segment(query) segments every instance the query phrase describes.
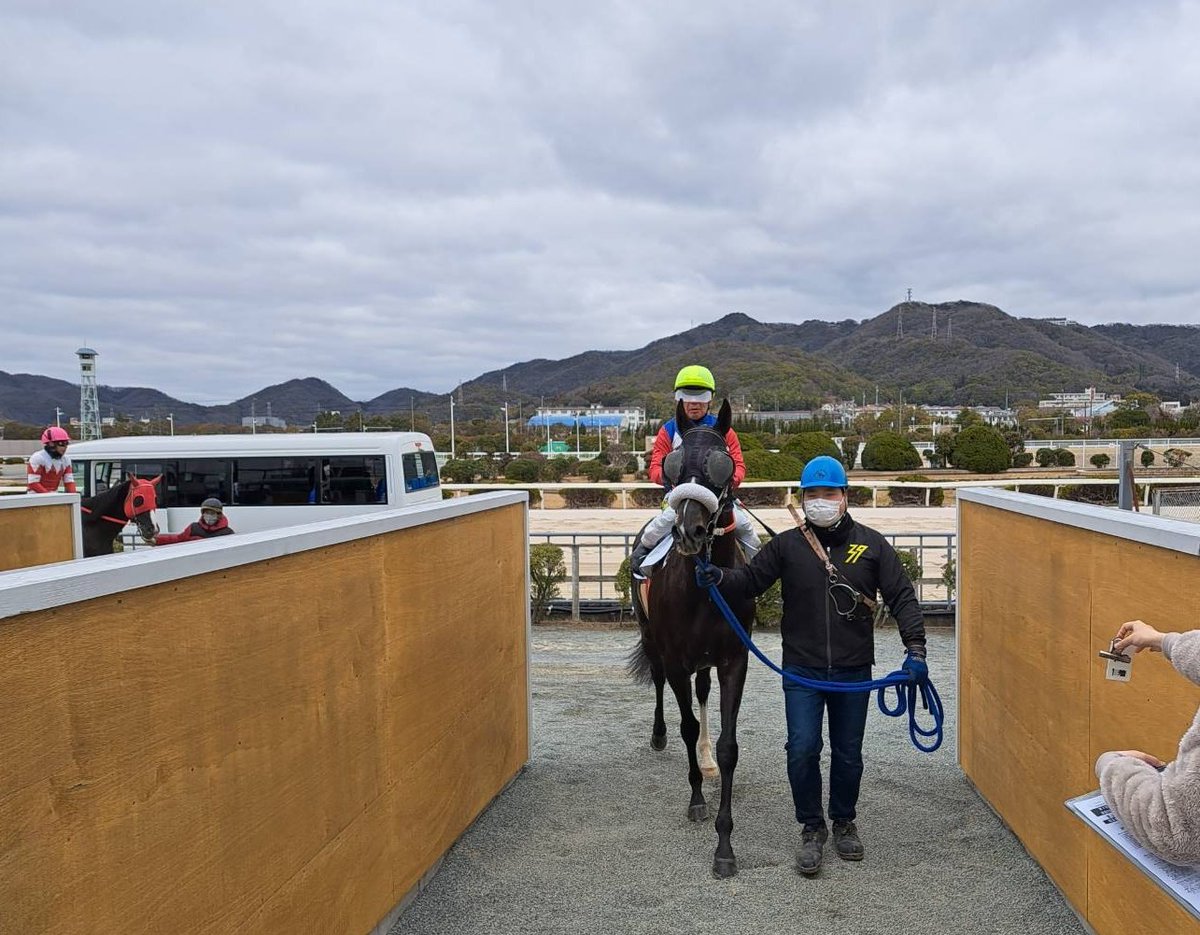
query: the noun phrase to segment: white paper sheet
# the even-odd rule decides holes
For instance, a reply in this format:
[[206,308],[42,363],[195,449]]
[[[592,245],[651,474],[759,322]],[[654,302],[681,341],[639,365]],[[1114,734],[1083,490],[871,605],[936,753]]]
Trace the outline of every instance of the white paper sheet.
[[1200,867],[1183,867],[1172,864],[1148,852],[1129,835],[1104,800],[1099,791],[1069,800],[1064,804],[1119,849],[1140,869],[1153,879],[1195,917],[1200,921]]

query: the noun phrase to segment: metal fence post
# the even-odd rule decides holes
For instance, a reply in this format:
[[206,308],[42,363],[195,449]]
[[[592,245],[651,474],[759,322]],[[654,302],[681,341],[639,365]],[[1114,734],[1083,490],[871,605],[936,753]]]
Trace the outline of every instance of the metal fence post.
[[580,547],[577,541],[571,544],[572,558],[572,591],[571,596],[572,618],[578,620],[580,617]]

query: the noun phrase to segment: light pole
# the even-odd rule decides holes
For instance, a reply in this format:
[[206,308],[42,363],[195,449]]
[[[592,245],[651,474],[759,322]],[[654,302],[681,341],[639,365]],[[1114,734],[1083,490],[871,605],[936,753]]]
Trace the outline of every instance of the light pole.
[[504,414],[505,436],[505,453],[510,455],[509,432],[509,417],[508,412],[509,408],[507,400],[501,410]]
[[63,414],[63,410],[59,407],[55,406],[56,418],[56,426],[61,428],[61,415]]
[[456,457],[455,452],[455,434],[454,411],[455,402],[454,401],[453,390],[450,396],[450,422],[451,444],[451,458],[454,459]]
[[580,440],[580,435],[581,417],[578,412],[573,410],[576,423],[577,447],[577,456],[581,453]]
[[175,433],[174,428],[174,424],[173,413],[168,413],[168,419],[170,426],[170,435],[173,437]]

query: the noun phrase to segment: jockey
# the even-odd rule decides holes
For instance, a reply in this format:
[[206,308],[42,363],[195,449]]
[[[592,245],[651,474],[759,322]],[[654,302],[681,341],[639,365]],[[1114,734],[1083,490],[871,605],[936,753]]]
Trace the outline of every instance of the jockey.
[[70,443],[70,437],[67,431],[57,426],[50,426],[41,434],[42,450],[34,453],[28,460],[27,473],[27,492],[36,493],[56,493],[61,481],[67,493],[77,493],[71,462],[66,453],[67,448]]
[[[675,381],[675,399],[683,403],[684,411],[689,419],[711,427],[716,425],[716,417],[709,412],[709,405],[715,394],[715,381],[709,368],[697,365],[689,365],[680,370]],[[656,436],[648,470],[650,481],[669,487],[662,475],[663,459],[674,449],[682,445],[682,437],[673,418],[663,425]],[[631,563],[635,570],[639,569],[643,559],[673,527],[676,516],[675,511],[668,506],[645,527]],[[735,503],[733,509],[737,538],[748,561],[758,551],[759,541],[748,514]],[[736,490],[745,476],[746,471],[739,440],[735,430],[729,429],[724,440],[735,466],[730,488]]]

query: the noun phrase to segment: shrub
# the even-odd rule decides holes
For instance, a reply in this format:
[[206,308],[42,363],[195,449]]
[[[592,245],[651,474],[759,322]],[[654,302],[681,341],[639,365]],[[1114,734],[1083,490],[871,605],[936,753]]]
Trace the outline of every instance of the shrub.
[[956,580],[956,566],[954,558],[948,558],[943,568],[941,579],[946,589],[948,600],[953,600],[955,596]]
[[551,482],[561,482],[563,478],[570,470],[573,466],[572,463],[573,459],[554,457],[546,460],[541,466],[541,474],[544,479]]
[[742,487],[736,493],[737,498],[749,507],[780,507],[785,503],[786,489],[773,488],[746,488]]
[[917,554],[916,550],[912,549],[897,549],[897,555],[910,581],[915,582],[922,576],[923,568]]
[[1076,463],[1075,455],[1069,450],[1064,448],[1059,448],[1054,450],[1055,458],[1055,465],[1062,467],[1074,467]]
[[1146,449],[1141,452],[1140,459],[1141,463],[1144,468],[1149,468],[1155,463],[1155,454],[1152,450]]
[[526,483],[534,483],[538,481],[540,472],[540,466],[538,462],[523,458],[517,458],[506,465],[504,469],[505,478],[512,481]]
[[1169,448],[1164,453],[1164,459],[1169,467],[1173,469],[1177,469],[1183,467],[1185,463],[1191,456],[1191,452],[1177,448]]
[[612,490],[605,488],[574,488],[563,491],[563,496],[567,506],[571,508],[602,508],[611,506],[615,498],[615,494]]
[[630,557],[627,555],[619,566],[614,583],[614,587],[619,597],[621,606],[626,609],[631,609],[631,595],[632,587]]
[[1089,459],[1090,463],[1096,468],[1102,470],[1110,463],[1111,459],[1109,455],[1105,453],[1097,453]]
[[775,481],[798,482],[803,465],[794,457],[784,453],[775,453],[763,450],[752,450],[743,454],[746,467],[746,480],[757,481]]
[[634,489],[631,493],[633,502],[636,506],[644,508],[658,508],[661,504],[664,497],[664,493],[663,488],[653,488],[655,489],[643,488]]
[[847,489],[847,496],[848,504],[852,506],[869,506],[873,501],[873,489],[869,487],[857,486],[852,486]]
[[[777,579],[768,589],[756,598],[756,626],[765,627],[779,627],[781,620],[783,603],[782,599],[781,582]],[[760,543],[765,545],[770,537],[759,535]]]
[[922,463],[920,455],[910,442],[895,433],[884,431],[870,436],[863,449],[862,458],[863,467],[868,470],[897,471],[919,468]]
[[1054,466],[1057,462],[1056,454],[1054,449],[1043,447],[1036,450],[1035,456],[1037,463],[1040,467],[1049,467]]
[[953,454],[953,466],[976,473],[996,473],[1006,471],[1012,461],[1009,447],[1002,435],[992,427],[979,424],[964,429],[958,434]]
[[566,571],[562,547],[547,543],[533,545],[530,549],[531,612],[533,623],[540,623],[548,616],[550,601],[559,596],[559,586],[566,578]]
[[1096,484],[1074,484],[1062,486],[1060,493],[1060,498],[1077,502],[1096,504],[1109,504],[1117,502],[1118,496],[1118,485]]
[[843,437],[842,444],[842,460],[849,470],[854,464],[862,441],[858,435]]
[[8,457],[3,459],[3,464],[8,465],[19,465],[25,463],[26,459],[19,457]]
[[[888,487],[888,493],[889,499],[893,505],[916,505],[923,506],[925,502],[926,489],[922,488],[898,487]],[[942,506],[944,502],[944,492],[942,488],[930,488],[929,493],[929,501],[931,506]],[[897,476],[897,481],[912,482],[927,482],[929,477],[919,474],[908,474]]]
[[842,453],[830,436],[820,432],[802,432],[787,437],[782,446],[783,453],[791,455],[801,462],[802,466],[817,456],[826,455],[841,461]]
[[449,459],[440,470],[440,476],[443,481],[454,483],[473,483],[478,475],[477,462],[469,459]]
[[1039,496],[1050,497],[1054,497],[1054,486],[1049,484],[1034,484],[1026,485],[1022,484],[1019,488],[1015,485],[1006,487],[1005,489],[1027,494]]
[[1015,468],[1022,468],[1030,466],[1034,457],[1033,453],[1027,452],[1020,452],[1012,456],[1012,466]]
[[623,478],[621,467],[612,467],[596,459],[582,464],[579,469],[579,474],[587,478],[594,483],[603,482],[618,482]]

